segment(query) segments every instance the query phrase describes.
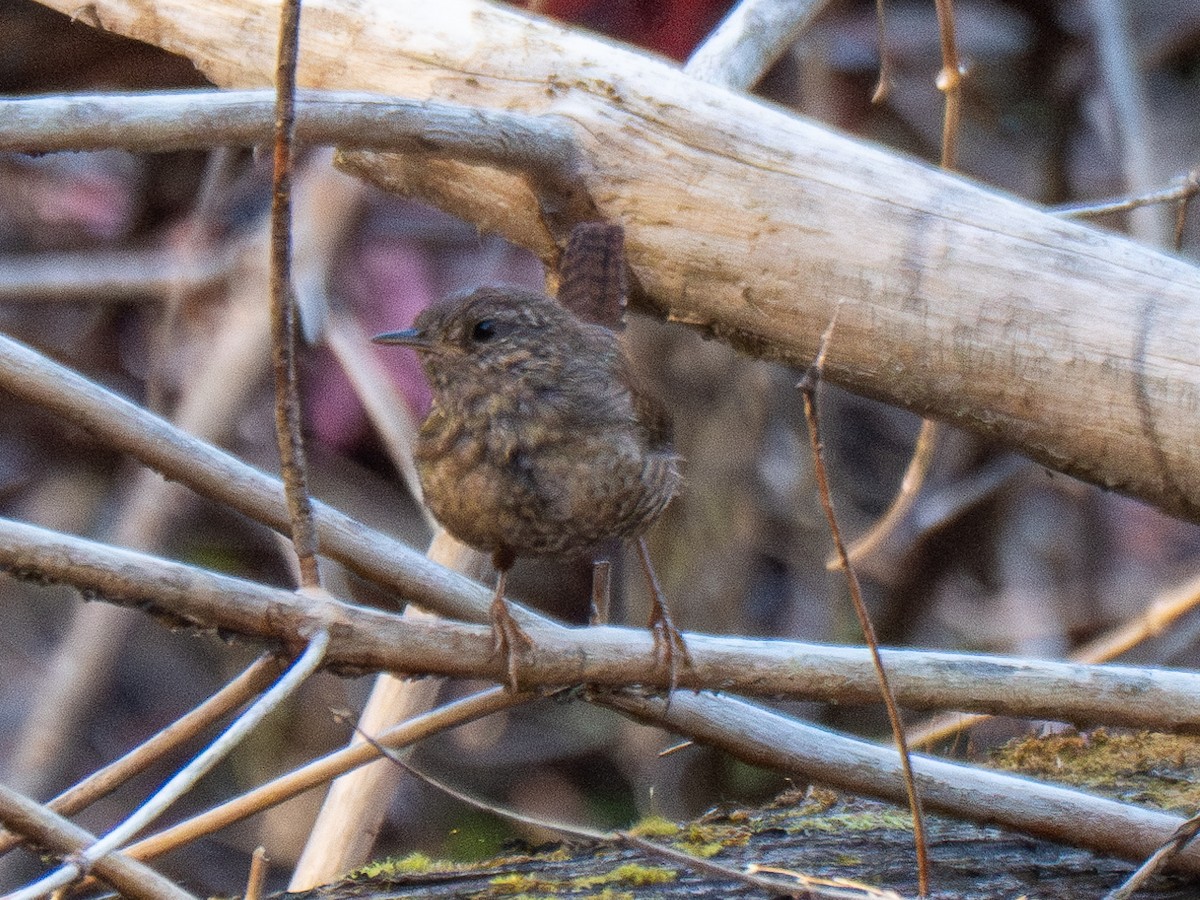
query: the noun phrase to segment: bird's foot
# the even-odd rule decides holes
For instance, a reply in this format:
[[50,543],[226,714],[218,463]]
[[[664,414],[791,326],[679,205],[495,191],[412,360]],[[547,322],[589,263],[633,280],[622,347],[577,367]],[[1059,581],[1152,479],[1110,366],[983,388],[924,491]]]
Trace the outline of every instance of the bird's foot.
[[520,651],[533,648],[533,642],[513,617],[503,596],[498,594],[491,603],[490,611],[493,639],[493,656],[504,654],[508,678],[508,686],[513,693],[519,692],[517,657]]
[[649,625],[653,638],[655,658],[668,669],[668,700],[678,685],[678,666],[680,660],[684,666],[692,666],[692,660],[683,635],[674,624],[664,599],[656,593],[653,597]]
[[671,696],[678,685],[678,660],[691,667],[692,659],[681,632],[675,626],[671,618],[664,595],[650,559],[645,537],[637,537],[637,547],[651,598],[651,610],[649,624],[653,637],[655,660],[661,660],[668,670],[668,687],[667,702],[669,706]]

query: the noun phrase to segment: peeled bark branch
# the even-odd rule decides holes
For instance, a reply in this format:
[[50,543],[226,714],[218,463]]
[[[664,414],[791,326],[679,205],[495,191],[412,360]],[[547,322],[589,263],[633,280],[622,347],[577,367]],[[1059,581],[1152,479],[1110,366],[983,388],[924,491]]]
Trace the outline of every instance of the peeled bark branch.
[[[535,114],[557,114],[573,123],[582,154],[578,175],[601,217],[623,223],[643,306],[718,336],[755,355],[807,365],[836,306],[842,306],[826,377],[852,389],[1006,442],[1052,467],[1140,497],[1176,514],[1200,519],[1200,471],[1192,412],[1200,395],[1200,367],[1194,351],[1200,337],[1200,271],[1113,235],[1062,221],[976,184],[844,136],[746,96],[699,82],[671,64],[482,0],[444,0],[438,4],[373,0],[352,4],[312,2],[301,41],[301,86],[369,91]],[[275,4],[263,0],[97,0],[81,20],[188,55],[218,86],[266,87],[273,71]],[[553,256],[562,222],[549,225],[526,181],[448,159],[357,156],[356,167],[397,188],[451,205],[455,212]],[[75,14],[75,0],[44,0],[49,5]]]

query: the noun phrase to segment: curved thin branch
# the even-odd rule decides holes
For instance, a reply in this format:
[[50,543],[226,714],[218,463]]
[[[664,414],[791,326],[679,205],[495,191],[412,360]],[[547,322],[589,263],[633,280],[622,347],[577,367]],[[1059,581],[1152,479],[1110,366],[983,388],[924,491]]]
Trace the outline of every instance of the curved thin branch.
[[[0,99],[0,151],[32,153],[110,149],[150,152],[269,143],[273,134],[275,93],[269,90],[196,90],[115,94],[88,94]],[[555,172],[565,179],[573,174],[580,156],[569,124],[559,118],[392,97],[364,92],[301,89],[296,92],[296,137],[303,143],[336,145],[341,148],[445,155],[513,170]]]
[[[94,836],[73,823],[5,786],[0,783],[0,820],[8,827],[36,843],[63,854],[75,854],[95,842]],[[197,900],[194,896],[175,885],[151,869],[118,852],[96,862],[93,869],[99,877],[133,900]]]

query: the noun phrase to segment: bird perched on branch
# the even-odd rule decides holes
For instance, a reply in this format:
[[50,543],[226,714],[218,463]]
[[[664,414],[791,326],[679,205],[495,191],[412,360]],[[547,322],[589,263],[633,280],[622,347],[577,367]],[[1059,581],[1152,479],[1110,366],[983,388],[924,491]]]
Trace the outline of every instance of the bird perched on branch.
[[506,574],[517,557],[564,555],[592,551],[612,539],[636,539],[651,586],[656,653],[664,659],[674,684],[676,651],[686,660],[687,648],[671,621],[641,538],[676,494],[681,486],[680,460],[671,443],[669,419],[659,404],[636,387],[616,333],[624,305],[623,232],[618,226],[587,224],[574,230],[564,260],[560,302],[540,293],[513,287],[484,287],[450,297],[422,311],[411,329],[375,336],[374,341],[416,349],[433,392],[432,409],[420,428],[415,455],[425,501],[436,519],[459,541],[491,554],[498,576],[491,612],[496,652],[505,654],[510,685],[517,689],[517,648],[531,644],[508,610],[504,597]]

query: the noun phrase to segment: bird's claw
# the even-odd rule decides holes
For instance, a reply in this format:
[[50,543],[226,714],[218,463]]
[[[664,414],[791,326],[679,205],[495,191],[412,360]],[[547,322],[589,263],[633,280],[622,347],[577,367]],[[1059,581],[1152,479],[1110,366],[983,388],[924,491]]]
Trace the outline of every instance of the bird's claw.
[[678,685],[678,660],[682,660],[683,665],[692,666],[692,659],[683,636],[674,623],[664,602],[656,596],[653,600],[649,625],[653,638],[655,660],[662,662],[668,671],[668,700]]
[[509,689],[514,693],[519,692],[517,657],[520,652],[533,647],[533,642],[513,617],[503,597],[497,597],[493,602],[490,610],[493,640],[493,656],[505,655]]

